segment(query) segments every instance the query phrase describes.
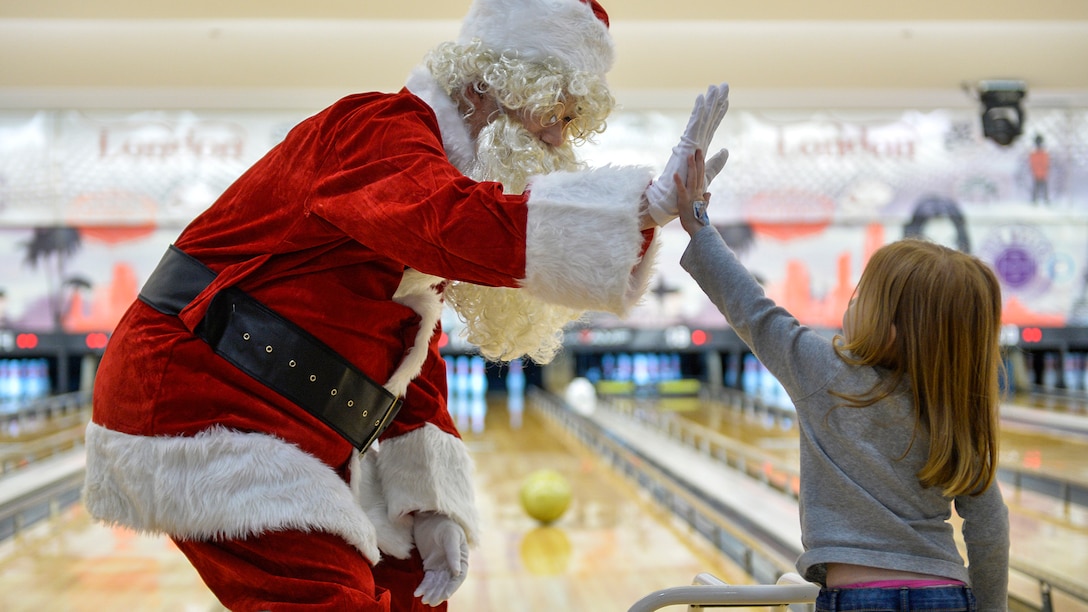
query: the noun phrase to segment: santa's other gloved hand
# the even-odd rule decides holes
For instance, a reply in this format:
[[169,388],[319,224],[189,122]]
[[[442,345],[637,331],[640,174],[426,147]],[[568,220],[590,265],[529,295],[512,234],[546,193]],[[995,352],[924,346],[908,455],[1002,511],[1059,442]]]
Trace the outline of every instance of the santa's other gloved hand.
[[429,512],[420,512],[415,515],[414,520],[413,533],[416,546],[422,558],[425,572],[424,578],[414,593],[425,605],[436,606],[447,600],[465,580],[467,573],[469,551],[465,531],[461,526],[447,515]]
[[[717,86],[711,86],[706,93],[697,98],[687,125],[679,143],[673,148],[672,153],[661,176],[653,182],[645,192],[649,214],[659,225],[663,225],[677,216],[676,188],[673,179],[674,174],[679,174],[682,180],[686,180],[687,159],[698,149],[706,153],[715,133],[729,106],[728,98],[729,86],[723,83]],[[706,159],[706,183],[708,187],[723,167],[728,156],[724,149]]]

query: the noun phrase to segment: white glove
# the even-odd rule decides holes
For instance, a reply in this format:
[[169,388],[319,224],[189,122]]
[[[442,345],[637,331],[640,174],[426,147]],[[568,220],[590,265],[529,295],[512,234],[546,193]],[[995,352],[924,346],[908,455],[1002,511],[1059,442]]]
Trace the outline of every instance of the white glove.
[[[688,157],[698,148],[706,153],[716,130],[728,109],[728,84],[710,87],[706,94],[702,94],[697,98],[687,125],[679,143],[674,148],[662,175],[649,186],[644,194],[647,200],[649,214],[658,225],[664,225],[677,216],[676,189],[673,179],[674,174],[679,174],[682,180],[686,180],[687,164]],[[728,157],[728,151],[724,149],[707,158],[705,166],[706,185],[708,186],[724,166]]]
[[413,529],[415,544],[423,560],[425,575],[423,580],[414,593],[426,605],[437,606],[449,598],[464,581],[467,575],[469,551],[465,531],[461,526],[447,515],[429,512],[420,512],[415,515]]

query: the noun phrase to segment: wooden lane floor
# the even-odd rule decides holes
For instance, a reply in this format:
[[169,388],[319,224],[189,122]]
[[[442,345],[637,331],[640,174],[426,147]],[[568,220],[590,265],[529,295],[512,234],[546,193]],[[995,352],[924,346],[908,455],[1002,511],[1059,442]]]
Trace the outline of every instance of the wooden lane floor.
[[[1055,415],[1054,424],[1060,426],[1062,420],[1076,420],[1081,422],[1080,430],[1060,431],[1056,427],[1035,425],[1011,419],[1003,419],[1000,437],[1002,465],[1088,484],[1088,435],[1080,431],[1088,427],[1088,411],[1082,416],[1063,413]],[[750,446],[767,452],[784,461],[798,462],[797,433],[792,421],[777,420],[770,415],[749,410],[744,412],[715,402],[702,402],[697,405],[675,413],[681,417],[709,428]],[[1011,408],[1020,410],[1035,404],[1008,404]],[[1035,409],[1040,413],[1050,414],[1047,409]]]
[[[563,430],[532,411],[511,410],[505,399],[491,400],[482,430],[474,432],[471,427],[461,427],[476,463],[477,492],[483,526],[482,545],[471,553],[469,578],[450,601],[450,612],[587,611],[624,611],[638,599],[659,589],[690,584],[696,574],[707,571],[732,584],[750,584],[749,576],[646,496]],[[530,472],[547,468],[557,470],[569,480],[573,491],[570,509],[554,524],[542,526],[526,514],[518,500],[519,489]]]
[[92,522],[80,506],[76,505],[55,520],[37,525],[18,537],[0,544],[0,610],[11,612],[49,611],[66,612],[145,611],[208,612],[223,610],[184,557],[168,539],[137,534],[127,529],[105,527]]
[[[479,422],[465,428],[464,436],[475,461],[478,500],[483,528],[481,545],[471,551],[469,577],[450,601],[450,612],[527,611],[623,611],[640,598],[658,589],[690,584],[696,574],[707,571],[734,585],[750,582],[744,572],[703,542],[700,536],[661,509],[567,434],[531,411],[508,411],[505,396],[491,401]],[[17,538],[0,544],[0,612],[98,612],[116,610],[210,612],[223,610],[170,540],[93,523],[79,505],[64,512],[59,519],[35,526]],[[571,508],[555,523],[545,527],[529,517],[520,506],[517,493],[527,474],[542,468],[556,469],[569,480],[573,490]]]
[[[1061,413],[1052,421],[1056,426],[1035,425],[1003,418],[1000,436],[1001,454],[1001,465],[1059,478],[1067,479],[1088,485],[1088,435],[1081,431],[1088,426],[1088,412],[1081,416]],[[766,414],[750,410],[741,411],[717,402],[701,402],[685,405],[685,410],[674,412],[680,417],[716,431],[730,438],[764,451],[780,460],[794,464],[800,462],[797,447],[797,431],[792,421],[777,420]],[[1058,427],[1066,420],[1080,421],[1080,428],[1062,432]],[[1007,406],[1020,411],[1036,404],[1020,402],[1019,396]],[[1034,409],[1040,418],[1052,414],[1046,408]]]
[[1077,414],[1088,416],[1088,393],[1081,391],[1067,391],[1063,392],[1056,390],[1041,390],[1036,392],[1021,392],[1010,398],[1010,403],[1014,405],[1060,413]]

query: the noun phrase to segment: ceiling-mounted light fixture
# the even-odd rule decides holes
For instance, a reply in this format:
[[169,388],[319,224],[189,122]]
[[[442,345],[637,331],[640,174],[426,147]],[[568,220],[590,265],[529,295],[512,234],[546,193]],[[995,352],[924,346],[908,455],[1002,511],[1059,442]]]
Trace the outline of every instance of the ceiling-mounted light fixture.
[[979,82],[977,90],[982,107],[981,119],[984,136],[1003,146],[1009,146],[1023,132],[1024,113],[1020,103],[1026,94],[1026,84],[1020,80],[985,80]]

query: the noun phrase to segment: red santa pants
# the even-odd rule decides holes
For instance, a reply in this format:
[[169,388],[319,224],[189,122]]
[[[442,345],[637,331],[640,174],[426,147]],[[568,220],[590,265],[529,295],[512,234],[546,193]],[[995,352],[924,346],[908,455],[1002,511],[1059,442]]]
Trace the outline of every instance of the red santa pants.
[[405,561],[386,556],[377,566],[372,567],[359,551],[338,536],[319,532],[277,531],[241,540],[207,541],[175,541],[222,604],[234,612],[265,611],[298,611],[433,612],[446,610],[446,603],[438,607],[425,606],[413,593],[423,579],[424,571],[417,550]]

